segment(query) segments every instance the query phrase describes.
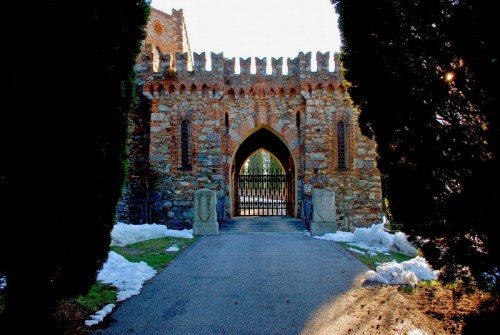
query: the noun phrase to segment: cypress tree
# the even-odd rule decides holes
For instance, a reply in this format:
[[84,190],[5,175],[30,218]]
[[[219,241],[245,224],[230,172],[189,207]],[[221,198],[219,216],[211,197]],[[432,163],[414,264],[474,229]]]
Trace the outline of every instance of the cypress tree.
[[284,174],[284,172],[281,165],[277,159],[273,155],[269,155],[270,157],[269,169],[271,174]]
[[390,220],[403,225],[403,231],[420,247],[429,263],[440,272],[440,278],[445,282],[461,282],[466,288],[474,284],[484,289],[499,288],[500,255],[494,232],[496,219],[495,206],[499,199],[498,154],[498,60],[499,56],[497,39],[498,21],[493,18],[494,9],[491,5],[476,1],[427,0],[411,1],[379,0],[363,2],[348,0],[332,0],[338,14],[342,40],[341,59],[348,92],[355,106],[360,112],[359,123],[364,135],[375,139],[378,153],[377,166],[381,173],[383,193]]
[[126,145],[128,134],[128,115],[133,98],[135,81],[134,66],[149,13],[149,0],[100,1],[93,0],[77,3],[55,0],[27,5],[23,3],[9,3],[4,13],[17,16],[18,21],[4,30],[11,32],[5,41],[10,50],[5,53],[7,68],[5,98],[16,106],[0,116],[0,144],[3,158],[0,170],[0,192],[2,232],[0,236],[0,272],[7,277],[5,316],[17,333],[29,332],[32,326],[39,333],[49,334],[55,332],[50,322],[50,310],[59,299],[85,293],[96,280],[97,273],[107,259],[117,203],[120,196],[126,170]]
[[262,151],[258,151],[252,155],[248,160],[248,168],[249,174],[262,174],[262,172],[264,168],[264,162],[263,153]]

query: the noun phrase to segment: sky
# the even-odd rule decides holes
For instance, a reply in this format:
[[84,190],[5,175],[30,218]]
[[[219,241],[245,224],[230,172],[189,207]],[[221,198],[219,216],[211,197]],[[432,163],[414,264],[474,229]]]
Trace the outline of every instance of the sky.
[[[417,255],[416,249],[408,242],[404,233],[389,234],[384,228],[385,223],[381,222],[366,228],[358,228],[353,232],[338,231],[320,236],[311,236],[307,230],[303,233],[313,238],[336,242],[346,242],[353,246],[357,246],[365,251],[351,250],[373,256],[379,253],[387,253],[391,250],[396,250],[413,258],[408,261],[400,263],[392,262],[381,264],[377,267],[376,271],[370,270],[365,274],[365,281],[374,283],[415,285],[418,281],[436,279],[437,273],[431,269],[425,259]],[[156,275],[158,272],[144,262],[137,263],[128,261],[122,256],[110,250],[108,259],[98,274],[97,278],[98,282],[112,285],[118,289],[117,300],[122,301],[140,293],[144,283]],[[111,234],[112,238],[111,245],[123,246],[145,240],[166,237],[194,238],[192,229],[176,230],[168,229],[166,225],[152,224],[132,225],[119,222],[114,226]],[[95,325],[102,321],[107,314],[111,313],[115,305],[109,304],[92,316],[85,322],[87,326]],[[165,250],[165,252],[179,252],[178,248],[174,246]]]
[[255,57],[262,58],[267,57],[269,67],[271,57],[278,58],[282,57],[286,67],[286,58],[296,58],[300,52],[311,52],[313,71],[316,65],[315,60],[316,52],[330,52],[331,63],[330,68],[333,72],[333,54],[340,51],[340,34],[338,28],[338,17],[330,0],[255,0],[251,1],[233,0],[219,0],[215,1],[201,0],[152,0],[151,6],[171,15],[172,9],[183,9],[191,51],[198,53],[205,52],[208,59],[211,53],[223,53],[225,58],[242,58]]

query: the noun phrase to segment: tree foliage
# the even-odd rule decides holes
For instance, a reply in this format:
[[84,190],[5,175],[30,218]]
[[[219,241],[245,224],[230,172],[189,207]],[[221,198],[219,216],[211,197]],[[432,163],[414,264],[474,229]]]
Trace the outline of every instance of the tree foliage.
[[359,123],[364,135],[375,140],[377,147],[377,165],[381,173],[383,193],[390,220],[403,225],[403,231],[418,244],[430,264],[440,271],[440,278],[445,282],[461,281],[467,288],[475,284],[484,289],[494,287],[498,293],[500,286],[500,251],[496,233],[499,180],[499,71],[498,23],[492,3],[468,0],[421,0],[415,1],[377,0],[361,2],[350,0],[332,0],[338,15],[342,41],[341,57],[344,77],[354,106],[360,111]]
[[286,172],[284,172],[281,164],[273,155],[269,155],[269,170],[271,174],[283,174]]
[[260,150],[251,155],[248,159],[248,164],[244,168],[243,174],[284,174],[284,172],[281,163],[277,160],[275,156],[264,150]]
[[260,150],[256,152],[248,159],[247,174],[262,174],[262,172],[264,168],[264,161],[263,152],[264,151]]
[[[74,2],[54,0],[28,4],[12,2],[6,5],[3,12],[18,17],[16,22],[2,20],[6,34],[4,58],[6,69],[3,104],[12,106],[2,112],[0,118],[0,140],[2,159],[0,170],[0,194],[2,231],[0,235],[0,272],[7,277],[7,296],[6,315],[15,325],[16,332],[23,333],[23,327],[35,326],[43,334],[51,307],[58,299],[86,293],[92,284],[96,282],[96,275],[107,258],[117,202],[120,196],[126,170],[126,145],[128,134],[128,115],[132,101],[135,77],[134,66],[149,13],[149,0],[96,1]],[[29,250],[28,256],[18,250]]]

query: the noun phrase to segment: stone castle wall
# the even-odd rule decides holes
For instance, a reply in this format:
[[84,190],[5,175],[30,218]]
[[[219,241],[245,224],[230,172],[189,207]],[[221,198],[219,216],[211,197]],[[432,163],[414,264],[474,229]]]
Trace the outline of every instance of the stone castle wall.
[[[145,28],[146,34],[146,38],[143,44],[143,52],[145,52],[145,46],[151,46],[150,51],[154,53],[154,59],[156,64],[158,61],[159,54],[173,54],[176,52],[186,53],[188,56],[188,65],[191,70],[192,66],[192,55],[185,22],[182,9],[178,10],[173,9],[172,14],[168,14],[154,8],[151,8],[151,13],[147,24]],[[175,59],[172,59],[173,62],[172,67],[176,67]]]
[[[287,59],[288,72],[283,74],[283,58],[271,59],[271,74],[266,73],[267,58],[255,58],[256,70],[254,74],[250,69],[251,59],[239,58],[240,72],[235,72],[235,59],[225,58],[222,53],[211,53],[211,70],[206,70],[206,55],[181,51],[163,52],[153,43],[145,43],[145,51],[140,56],[137,66],[138,97],[131,118],[130,172],[127,193],[131,197],[147,197],[165,214],[167,225],[188,226],[192,223],[192,203],[195,190],[206,188],[217,191],[226,216],[234,216],[232,179],[240,166],[237,154],[245,140],[259,129],[264,129],[273,135],[274,141],[281,141],[288,149],[293,170],[296,200],[293,215],[300,218],[303,196],[310,196],[314,188],[323,188],[336,192],[339,226],[346,223],[342,218],[350,211],[359,217],[352,221],[362,225],[380,220],[381,206],[380,177],[375,165],[375,143],[362,136],[357,124],[358,114],[353,108],[342,84],[338,55],[334,55],[335,69],[329,69],[330,53],[316,53],[317,71],[311,71],[311,53],[301,53],[294,59]],[[182,121],[189,122],[189,170],[183,166],[181,148]],[[346,125],[345,167],[339,165],[338,121]],[[159,22],[159,12],[152,16],[151,22]],[[164,14],[164,19],[174,20],[175,15]],[[186,32],[173,31],[180,36]]]

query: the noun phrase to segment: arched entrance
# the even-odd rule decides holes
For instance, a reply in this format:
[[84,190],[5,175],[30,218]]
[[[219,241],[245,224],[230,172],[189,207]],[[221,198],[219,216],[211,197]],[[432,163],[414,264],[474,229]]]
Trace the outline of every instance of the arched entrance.
[[[233,159],[231,174],[232,184],[232,212],[234,216],[296,216],[296,168],[292,154],[282,138],[271,129],[263,127],[256,130],[245,139],[237,149]],[[249,169],[245,164],[250,157],[260,150],[264,150],[279,163],[279,169],[263,169],[257,170]]]

